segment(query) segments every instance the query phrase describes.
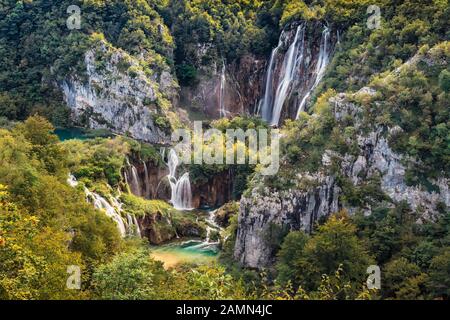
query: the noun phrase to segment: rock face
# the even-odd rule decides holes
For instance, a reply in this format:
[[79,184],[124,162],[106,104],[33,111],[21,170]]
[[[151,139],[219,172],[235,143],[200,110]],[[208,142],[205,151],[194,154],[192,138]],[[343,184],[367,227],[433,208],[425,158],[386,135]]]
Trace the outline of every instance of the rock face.
[[305,111],[312,95],[325,73],[328,64],[332,57],[336,41],[336,36],[330,29],[320,22],[302,22],[289,25],[281,33],[278,45],[272,51],[265,77],[264,93],[259,106],[261,116],[273,125],[281,125],[284,119],[295,119],[299,111]]
[[271,239],[273,231],[271,229],[274,225],[280,227],[283,232],[298,230],[310,231],[315,221],[332,213],[338,211],[338,202],[339,190],[333,178],[321,176],[307,177],[319,185],[309,191],[292,190],[284,192],[272,192],[267,190],[262,194],[253,191],[251,196],[242,198],[240,204],[240,211],[238,221],[238,229],[234,254],[235,258],[244,266],[261,269],[273,263],[275,249],[271,244],[275,239]]
[[[132,57],[122,50],[113,47],[105,41],[100,41],[96,46],[85,53],[85,79],[79,75],[74,75],[58,84],[63,91],[66,103],[72,109],[72,118],[76,124],[85,126],[93,129],[104,128],[120,134],[127,134],[138,140],[154,143],[167,143],[169,138],[163,127],[157,125],[156,120],[159,116],[166,115],[157,110],[166,108],[171,103],[166,99],[173,97],[177,85],[168,71],[163,71],[159,74],[149,77],[137,58]],[[162,89],[167,93],[165,99],[160,90]]]
[[181,87],[180,100],[181,106],[196,110],[202,111],[207,115],[211,117],[216,118],[241,114],[253,114],[257,105],[262,89],[266,60],[262,58],[258,58],[252,55],[245,55],[235,62],[228,64],[223,61],[216,61],[213,65],[208,68],[204,67],[200,70],[197,84],[190,86]]
[[[130,164],[126,166],[122,169],[122,174],[129,186],[131,192],[135,195],[148,199],[160,199],[169,201],[171,196],[170,186],[166,177],[170,173],[166,165],[159,165],[150,160],[145,162],[135,159],[130,159]],[[191,185],[192,191],[192,205],[194,208],[207,207],[217,207],[222,205],[232,199],[233,183],[234,179],[232,175],[228,170],[216,175],[207,181],[200,181]]]
[[[401,128],[375,128],[371,131],[364,133],[362,118],[362,110],[356,105],[348,101],[346,94],[339,94],[329,100],[333,110],[334,116],[339,122],[350,116],[355,120],[355,129],[360,132],[357,136],[358,155],[341,155],[328,150],[323,154],[321,171],[313,174],[299,173],[296,178],[306,183],[308,187],[304,190],[275,191],[266,189],[262,192],[253,189],[251,195],[241,198],[237,235],[234,253],[235,259],[245,266],[259,269],[270,266],[274,262],[273,231],[273,226],[284,232],[295,230],[303,230],[310,233],[314,224],[321,219],[344,208],[351,213],[357,209],[349,207],[341,202],[339,196],[342,192],[332,175],[325,173],[334,161],[339,160],[342,175],[349,178],[355,187],[374,176],[380,176],[380,189],[395,203],[406,201],[410,206],[412,210],[420,214],[419,220],[423,221],[434,218],[437,213],[437,204],[441,203],[449,208],[450,202],[449,181],[445,177],[433,182],[440,192],[430,192],[419,186],[408,186],[405,181],[405,163],[414,161],[414,159],[406,159],[392,150],[388,143],[388,137],[395,134]],[[358,94],[376,94],[373,90],[364,87]],[[365,214],[370,214],[372,208],[362,208]]]
[[233,195],[232,196],[234,178],[230,171],[225,171],[216,175],[215,175],[207,181],[195,183],[192,187],[193,203],[194,208],[206,207],[211,207],[213,208],[218,207],[226,203],[232,199]]
[[185,219],[181,223],[175,224],[172,219],[158,212],[152,214],[148,214],[143,217],[136,218],[141,229],[141,236],[147,238],[151,244],[158,245],[180,237],[204,237],[206,233],[206,228],[199,223]]
[[[405,181],[406,168],[404,164],[415,165],[417,160],[408,158],[394,152],[390,147],[388,143],[388,139],[394,137],[396,133],[403,130],[399,127],[388,128],[378,127],[366,134],[357,134],[357,143],[360,153],[357,157],[345,154],[341,169],[345,175],[351,179],[355,186],[375,175],[381,176],[381,182],[380,186],[384,193],[390,197],[394,202],[406,201],[410,206],[412,210],[420,213],[420,220],[433,219],[436,213],[436,205],[440,202],[450,207],[449,199],[450,195],[448,187],[449,183],[448,179],[442,178],[432,182],[440,192],[428,191],[423,187],[415,186],[408,186]],[[350,116],[355,119],[362,119],[362,111],[360,107],[347,101],[347,95],[340,94],[330,99],[330,103],[334,109],[334,116],[338,121]],[[364,94],[375,95],[375,91],[365,87],[355,94]],[[355,130],[363,132],[363,123],[360,121],[355,121]]]

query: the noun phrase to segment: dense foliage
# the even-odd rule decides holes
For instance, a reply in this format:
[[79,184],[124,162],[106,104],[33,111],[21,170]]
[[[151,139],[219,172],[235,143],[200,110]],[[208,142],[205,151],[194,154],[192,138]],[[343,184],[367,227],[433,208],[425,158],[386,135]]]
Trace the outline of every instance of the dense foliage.
[[[418,215],[405,203],[395,203],[380,189],[380,175],[375,175],[356,186],[339,169],[344,156],[358,156],[357,138],[379,128],[393,150],[404,156],[407,184],[437,192],[435,179],[448,176],[450,169],[449,92],[450,88],[448,0],[430,0],[376,1],[381,9],[381,26],[377,29],[366,28],[370,0],[270,0],[266,1],[234,0],[76,0],[82,12],[81,30],[69,30],[66,25],[70,1],[21,0],[0,0],[0,299],[372,299],[448,299],[450,294],[450,215],[444,203],[437,203],[435,220],[417,223]],[[233,177],[233,198],[238,199],[246,191],[262,186],[276,190],[297,189],[306,191],[313,186],[298,174],[318,172],[334,175],[341,190],[340,203],[355,209],[353,217],[341,212],[314,226],[313,233],[274,229],[268,240],[277,253],[275,267],[261,272],[244,270],[232,260],[238,224],[238,206],[235,202],[226,208],[220,258],[216,265],[179,265],[173,270],[152,259],[146,241],[130,237],[121,238],[112,219],[86,202],[83,186],[105,197],[114,195],[123,202],[124,210],[137,217],[156,215],[160,220],[154,223],[154,232],[176,233],[183,229],[197,228],[203,237],[207,227],[193,214],[182,214],[163,201],[143,199],[128,193],[121,174],[129,156],[162,165],[162,158],[155,146],[145,145],[124,137],[59,141],[51,125],[69,125],[69,111],[57,86],[65,77],[74,76],[83,79],[85,69],[83,55],[100,41],[136,60],[146,76],[154,80],[163,71],[171,71],[181,85],[195,85],[201,76],[224,62],[234,63],[247,54],[266,59],[282,29],[302,20],[325,22],[340,37],[323,81],[314,94],[312,106],[295,121],[288,121],[282,126],[281,167],[277,176],[261,177],[255,165],[193,165],[189,167],[192,183],[208,182],[215,176],[227,174]],[[267,124],[256,118],[238,117],[214,121],[209,126],[218,130],[267,128]],[[331,100],[341,91],[357,110],[357,117],[336,120]],[[365,288],[366,268],[371,264],[380,265],[382,273],[382,288],[378,292]],[[67,266],[78,265],[82,271],[82,290],[69,290],[66,286]],[[154,114],[155,124],[161,129],[169,131],[171,122],[163,114]],[[324,168],[322,161],[325,151],[334,156],[331,166]],[[69,172],[77,178],[80,186],[73,188],[66,183]],[[168,107],[169,101],[156,89],[160,107]],[[201,149],[216,152],[215,145],[204,143]],[[96,63],[100,68],[105,57],[97,57]],[[120,66],[132,74],[129,65]],[[365,208],[370,208],[371,215],[364,215]],[[357,91],[366,86],[373,90]]]

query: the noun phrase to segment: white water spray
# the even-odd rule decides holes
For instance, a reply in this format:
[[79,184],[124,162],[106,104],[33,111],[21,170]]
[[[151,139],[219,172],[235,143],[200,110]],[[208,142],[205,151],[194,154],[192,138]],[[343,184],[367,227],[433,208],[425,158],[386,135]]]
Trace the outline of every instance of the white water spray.
[[318,85],[322,79],[329,61],[329,44],[328,46],[329,38],[329,30],[326,26],[322,33],[321,45],[320,46],[319,56],[317,62],[316,69],[314,75],[315,79],[313,84],[301,101],[297,110],[296,120],[298,119],[301,112],[304,111],[306,103],[312,93]]
[[220,86],[219,93],[219,111],[220,117],[226,117],[225,103],[224,100],[225,93],[226,79],[226,68],[224,60],[223,62],[223,66],[222,66]]
[[273,93],[273,88],[274,82],[273,84],[274,79],[273,79],[275,60],[279,50],[282,45],[282,36],[281,36],[277,47],[272,50],[271,56],[268,68],[267,73],[265,88],[265,92],[261,107],[261,114],[262,118],[268,122],[271,122],[272,113]]
[[[297,28],[294,40],[288,50],[284,60],[283,65],[281,80],[278,86],[275,96],[272,112],[270,124],[273,125],[278,125],[282,109],[285,102],[290,92],[292,82],[294,78],[295,72],[297,68],[298,62],[302,60],[303,56],[304,42],[304,26],[300,24]],[[301,43],[299,46],[299,41],[301,38]]]
[[182,175],[180,179],[176,179],[176,170],[179,164],[179,160],[177,155],[174,149],[171,149],[168,156],[168,160],[169,174],[167,177],[169,181],[171,189],[171,202],[175,209],[180,210],[192,210],[192,199],[191,186],[189,178],[189,173],[187,172]]
[[[127,233],[130,234],[134,234],[140,237],[141,236],[141,232],[136,218],[129,215],[127,215],[128,221],[128,225],[126,226],[122,218],[121,213],[123,204],[115,197],[110,197],[110,203],[103,197],[96,193],[91,191],[84,187],[84,191],[87,201],[93,203],[95,208],[105,212],[107,216],[111,218],[115,222],[120,233],[122,237],[125,237]],[[78,182],[75,177],[70,173],[67,181],[70,186],[74,187],[78,186]]]

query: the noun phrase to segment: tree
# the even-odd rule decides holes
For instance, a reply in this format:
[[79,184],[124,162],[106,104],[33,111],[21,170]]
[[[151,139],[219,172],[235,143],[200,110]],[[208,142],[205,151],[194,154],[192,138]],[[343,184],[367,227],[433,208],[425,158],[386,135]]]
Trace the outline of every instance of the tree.
[[148,251],[144,249],[135,249],[118,255],[113,258],[111,262],[101,265],[95,270],[92,281],[95,295],[101,299],[127,299],[131,300],[142,299],[157,299],[160,295],[160,291],[164,290],[164,282],[167,281],[168,275],[165,271],[161,262],[157,262],[151,259]]
[[331,216],[326,223],[318,227],[317,231],[309,239],[303,232],[292,232],[286,237],[278,256],[277,266],[278,274],[278,280],[282,283],[286,283],[289,281],[293,284],[295,290],[299,286],[308,291],[314,290],[319,287],[322,280],[322,275],[330,275],[339,270],[339,275],[344,282],[351,282],[354,286],[359,286],[365,282],[367,266],[373,264],[373,260],[369,255],[366,249],[360,240],[356,237],[356,228],[350,221],[344,212]]
[[277,280],[280,284],[286,284],[290,281],[295,288],[306,281],[305,277],[306,275],[303,271],[308,267],[308,263],[305,257],[305,247],[309,239],[305,233],[301,231],[292,231],[285,238],[278,254],[276,268],[278,273]]
[[67,266],[72,265],[77,265],[83,268],[83,264],[80,254],[69,250],[67,244],[70,240],[69,234],[48,227],[40,228],[38,224],[39,220],[37,216],[32,215],[12,202],[6,188],[0,184],[0,299],[70,299],[87,297],[85,292],[80,290],[69,290],[66,286],[67,276]]
[[403,299],[419,299],[422,295],[422,288],[425,280],[425,276],[417,265],[411,263],[406,259],[402,257],[391,261],[387,263],[384,269],[384,275],[382,279],[382,284],[383,296],[392,298]]
[[434,257],[431,261],[429,272],[429,278],[427,286],[431,293],[431,297],[438,298],[448,299],[450,296],[450,248],[447,247],[443,249],[442,253]]
[[347,216],[343,215],[332,215],[325,224],[319,227],[317,231],[305,247],[305,255],[312,266],[314,266],[312,277],[316,279],[316,285],[318,281],[317,275],[328,274],[332,274],[341,267],[343,271],[343,278],[350,280],[355,284],[363,283],[366,276],[367,267],[373,264],[373,260],[369,255],[361,240],[356,237],[356,227],[352,224]]

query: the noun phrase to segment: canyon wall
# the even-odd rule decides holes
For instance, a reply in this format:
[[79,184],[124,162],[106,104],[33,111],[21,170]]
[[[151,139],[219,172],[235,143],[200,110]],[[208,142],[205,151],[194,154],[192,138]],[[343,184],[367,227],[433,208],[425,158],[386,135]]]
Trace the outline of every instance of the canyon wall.
[[182,86],[180,93],[180,106],[186,108],[203,112],[208,116],[212,118],[229,117],[246,114],[249,115],[254,113],[258,103],[262,89],[266,62],[264,58],[257,57],[253,55],[247,54],[242,57],[237,61],[230,63],[223,61],[217,61],[208,67],[201,68],[198,77],[198,82],[189,86]]
[[[235,242],[234,258],[244,266],[259,269],[271,266],[275,258],[275,249],[271,244],[271,233],[274,226],[283,231],[302,230],[310,233],[316,222],[344,208],[351,214],[358,209],[363,210],[364,214],[371,214],[370,204],[363,208],[354,208],[341,201],[342,190],[336,182],[334,175],[327,175],[328,169],[336,159],[340,164],[340,174],[350,179],[354,186],[360,186],[372,177],[380,176],[380,189],[390,198],[391,205],[405,200],[414,212],[419,213],[418,223],[434,219],[438,214],[438,203],[450,208],[449,180],[443,177],[433,182],[439,191],[430,191],[421,186],[408,186],[405,181],[406,168],[402,161],[414,161],[394,152],[389,145],[388,138],[401,128],[395,127],[391,128],[375,127],[372,131],[366,132],[363,120],[363,111],[361,107],[349,101],[348,95],[342,93],[330,98],[329,102],[332,106],[334,118],[338,121],[344,121],[348,116],[356,120],[355,128],[358,132],[357,143],[359,152],[357,156],[348,154],[340,155],[327,149],[323,155],[321,171],[313,174],[305,173],[298,174],[297,178],[312,186],[306,190],[300,190],[274,191],[267,188],[262,191],[256,189],[241,199],[236,244]],[[369,88],[363,88],[357,94],[364,94],[375,95],[375,91]]]
[[154,73],[152,77],[148,75],[138,59],[131,56],[122,50],[116,48],[104,41],[100,41],[85,53],[85,63],[86,69],[83,74],[75,74],[62,81],[58,84],[64,94],[65,101],[72,111],[72,119],[75,124],[94,129],[107,129],[115,133],[131,136],[136,139],[152,143],[168,143],[170,138],[167,124],[156,121],[161,118],[166,118],[169,122],[177,117],[170,109],[170,100],[175,98],[177,94],[177,86],[176,81],[172,76],[169,69]]

